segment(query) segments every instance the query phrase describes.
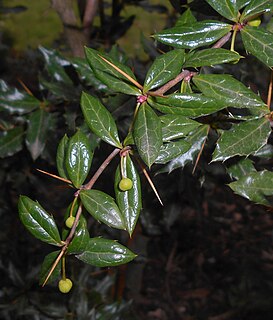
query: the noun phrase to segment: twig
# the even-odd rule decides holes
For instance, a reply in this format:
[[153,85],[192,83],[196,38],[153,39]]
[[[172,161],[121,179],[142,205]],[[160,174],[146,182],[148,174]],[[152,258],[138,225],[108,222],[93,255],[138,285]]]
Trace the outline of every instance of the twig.
[[161,96],[166,92],[173,87],[182,80],[187,77],[191,77],[193,74],[193,73],[187,70],[183,70],[183,71],[172,80],[171,80],[164,85],[160,88],[157,90],[152,92],[148,92],[148,95],[155,96]]
[[87,0],[84,14],[83,21],[83,25],[84,31],[87,36],[89,36],[91,27],[95,16],[97,11],[98,5],[98,0]]
[[[45,285],[52,274],[54,270],[65,253],[73,238],[75,234],[76,229],[82,212],[82,204],[80,204],[76,214],[75,219],[69,234],[67,237],[61,250],[50,270],[45,280],[42,285],[42,286],[46,286]],[[114,157],[121,151],[117,148],[112,151],[112,152],[105,160],[101,165],[87,184],[83,186],[75,193],[75,197],[78,197],[81,189],[87,190],[91,189],[98,178],[101,174],[106,168]]]
[[221,48],[224,44],[228,42],[230,38],[232,33],[230,32],[228,33],[215,43],[212,47],[213,48]]
[[101,165],[94,175],[93,176],[88,183],[83,186],[82,189],[88,190],[92,188],[94,184],[97,180],[98,178],[105,169],[109,164],[114,157],[121,151],[121,150],[117,148],[112,151],[112,152],[105,160]]

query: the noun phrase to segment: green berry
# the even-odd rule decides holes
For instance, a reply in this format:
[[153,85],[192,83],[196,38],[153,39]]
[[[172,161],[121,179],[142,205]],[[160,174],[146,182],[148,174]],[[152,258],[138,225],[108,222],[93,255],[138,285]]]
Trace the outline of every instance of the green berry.
[[122,191],[126,191],[130,190],[133,186],[132,180],[128,178],[122,178],[120,182],[119,183],[119,189]]
[[64,293],[68,293],[71,289],[73,285],[72,281],[68,278],[60,280],[58,284],[58,289],[59,287],[60,292]]
[[65,223],[68,228],[72,228],[74,221],[75,221],[75,217],[71,216],[72,217],[67,218],[65,222]]
[[255,18],[255,19],[248,21],[248,25],[250,26],[257,27],[261,24],[261,18]]

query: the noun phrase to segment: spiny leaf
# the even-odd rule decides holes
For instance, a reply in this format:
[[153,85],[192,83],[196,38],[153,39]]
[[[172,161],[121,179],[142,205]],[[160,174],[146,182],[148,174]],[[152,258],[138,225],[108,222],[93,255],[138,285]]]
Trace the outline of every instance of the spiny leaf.
[[271,131],[270,123],[267,118],[262,118],[239,123],[240,124],[234,125],[229,131],[224,131],[217,143],[216,149],[213,154],[213,161],[224,161],[234,156],[238,155],[243,156],[247,156],[254,153],[266,144],[268,138]]
[[261,171],[259,172],[254,172],[240,178],[238,181],[230,183],[229,186],[234,192],[248,199],[253,202],[264,205],[268,206],[272,206],[272,202],[269,200],[273,195],[273,172],[267,171]]

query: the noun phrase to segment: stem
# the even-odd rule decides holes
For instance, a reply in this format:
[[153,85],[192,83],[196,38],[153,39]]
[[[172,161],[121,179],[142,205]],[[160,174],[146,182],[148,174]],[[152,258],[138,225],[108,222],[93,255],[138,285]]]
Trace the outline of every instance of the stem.
[[160,88],[157,90],[153,92],[148,92],[147,94],[151,96],[161,96],[166,92],[173,87],[182,80],[186,77],[190,77],[196,73],[191,72],[187,70],[184,70],[179,74],[172,80],[171,80],[164,85]]
[[221,48],[224,44],[228,42],[231,36],[231,32],[228,32],[228,33],[215,43],[212,47],[213,48]]
[[94,184],[102,173],[106,168],[112,160],[120,151],[120,150],[121,149],[117,148],[112,151],[112,152],[105,160],[101,165],[99,168],[87,184],[84,185],[82,189],[88,190],[92,188]]
[[234,49],[235,44],[235,40],[238,29],[236,28],[235,28],[232,35],[231,46],[230,50],[232,51],[236,51]]
[[273,75],[273,71],[271,71],[270,80],[269,86],[268,89],[267,104],[269,111],[270,109],[270,108],[272,97],[272,89]]
[[62,280],[66,280],[66,276],[65,263],[65,256],[63,256],[62,259]]

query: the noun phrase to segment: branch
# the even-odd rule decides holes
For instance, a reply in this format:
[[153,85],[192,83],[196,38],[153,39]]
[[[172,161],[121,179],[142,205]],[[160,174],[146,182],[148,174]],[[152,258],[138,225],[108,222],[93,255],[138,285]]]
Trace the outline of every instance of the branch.
[[228,32],[228,33],[215,43],[212,47],[213,48],[220,48],[226,43],[227,43],[230,38],[232,33],[230,32]]
[[84,31],[87,36],[89,36],[91,27],[97,11],[98,5],[98,0],[87,0],[84,14],[83,21],[83,25]]
[[183,71],[172,80],[171,80],[164,85],[160,88],[157,90],[152,92],[148,92],[147,94],[153,96],[161,96],[166,92],[173,87],[182,80],[187,77],[190,77],[194,75],[196,73],[191,72],[187,70],[183,70]]

